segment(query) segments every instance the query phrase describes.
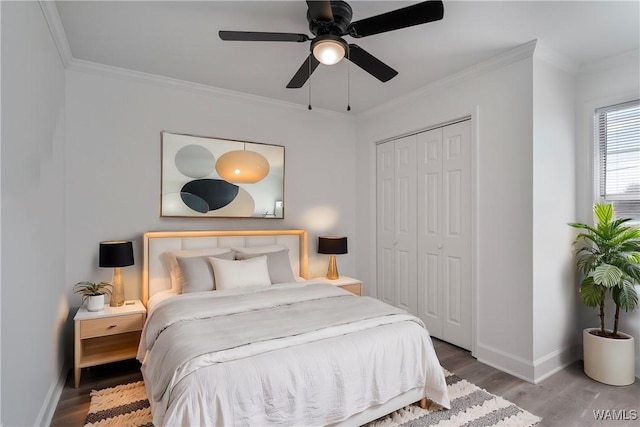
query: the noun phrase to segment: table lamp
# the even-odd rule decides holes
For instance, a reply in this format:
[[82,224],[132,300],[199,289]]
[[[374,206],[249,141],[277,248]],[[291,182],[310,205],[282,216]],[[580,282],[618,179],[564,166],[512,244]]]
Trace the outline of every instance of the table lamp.
[[130,266],[134,264],[132,241],[102,241],[99,246],[99,267],[110,267],[114,268],[110,306],[115,307],[122,306],[125,300],[124,295],[124,285],[120,267]]
[[327,236],[324,237],[319,237],[318,244],[318,253],[325,254],[330,254],[330,259],[328,271],[326,277],[331,280],[339,279],[338,271],[335,254],[347,254],[347,237]]

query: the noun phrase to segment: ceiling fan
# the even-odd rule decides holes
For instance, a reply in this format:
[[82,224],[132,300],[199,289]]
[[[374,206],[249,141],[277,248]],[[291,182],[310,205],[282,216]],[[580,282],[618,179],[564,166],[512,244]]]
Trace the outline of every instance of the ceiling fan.
[[399,73],[373,56],[356,44],[346,42],[342,37],[347,35],[356,38],[361,38],[443,19],[444,9],[442,1],[436,0],[427,1],[357,21],[352,23],[352,7],[344,1],[324,0],[307,0],[308,9],[307,14],[309,29],[316,38],[311,38],[305,34],[266,32],[218,31],[220,38],[226,41],[311,42],[309,55],[288,84],[286,88],[301,88],[320,63],[331,65],[338,63],[345,57],[359,67],[381,81],[387,82]]

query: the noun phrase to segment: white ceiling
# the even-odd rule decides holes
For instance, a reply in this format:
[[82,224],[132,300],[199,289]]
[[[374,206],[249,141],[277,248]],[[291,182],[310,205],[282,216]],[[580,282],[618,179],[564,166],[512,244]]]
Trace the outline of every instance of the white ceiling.
[[[290,102],[307,106],[309,94],[308,83],[302,89],[285,89],[286,85],[308,55],[309,43],[223,42],[218,37],[218,30],[261,31],[304,33],[310,35],[306,18],[307,5],[304,1],[237,1],[57,1],[57,8],[74,58]],[[359,39],[356,43],[400,73],[386,84],[380,82],[354,65],[347,67],[347,60],[331,67],[320,65],[311,78],[311,103],[314,107],[346,112],[348,71],[349,67],[352,113],[361,112],[535,39],[579,66],[640,48],[640,2],[636,1],[445,1],[444,20]],[[416,3],[403,1],[351,1],[354,21]],[[355,41],[346,35],[347,42]]]

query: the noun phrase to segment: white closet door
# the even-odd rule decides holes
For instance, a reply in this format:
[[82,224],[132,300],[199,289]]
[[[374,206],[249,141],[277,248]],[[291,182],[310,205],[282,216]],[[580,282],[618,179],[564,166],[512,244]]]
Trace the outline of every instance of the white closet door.
[[466,349],[471,349],[471,185],[470,122],[466,121],[419,134],[417,138],[418,224],[418,312],[432,335]]
[[377,268],[378,298],[385,302],[402,308],[417,315],[416,286],[416,190],[415,175],[416,171],[415,152],[415,135],[377,145]]
[[442,241],[444,304],[443,335],[448,342],[467,349],[471,349],[471,186],[470,120],[443,127],[443,170]]
[[377,255],[377,295],[380,300],[392,305],[396,305],[395,274],[394,262],[395,254],[394,242],[395,238],[395,179],[394,142],[391,141],[377,146],[377,174],[376,178],[377,198]]
[[442,128],[417,134],[417,159],[418,223],[418,270],[417,274],[418,288],[418,305],[419,315],[432,335],[443,340],[442,291],[442,226]]
[[417,226],[416,222],[417,212],[416,198],[417,194],[416,185],[416,135],[394,140],[395,162],[395,238],[394,243],[395,251],[395,271],[396,305],[397,306],[417,315],[417,302],[416,298],[417,290],[416,252],[417,248]]

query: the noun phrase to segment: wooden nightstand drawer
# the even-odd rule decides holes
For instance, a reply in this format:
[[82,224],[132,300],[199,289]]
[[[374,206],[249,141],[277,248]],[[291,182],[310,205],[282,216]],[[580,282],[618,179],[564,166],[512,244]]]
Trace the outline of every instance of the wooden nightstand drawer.
[[354,294],[358,296],[362,295],[361,294],[361,284],[351,284],[347,285],[340,285],[341,288]]
[[128,332],[141,330],[144,322],[144,314],[132,314],[130,315],[125,315],[86,320],[81,320],[80,333],[80,338],[86,338],[106,336]]

